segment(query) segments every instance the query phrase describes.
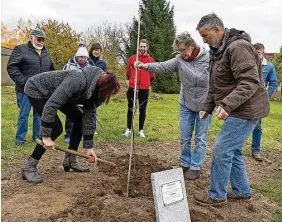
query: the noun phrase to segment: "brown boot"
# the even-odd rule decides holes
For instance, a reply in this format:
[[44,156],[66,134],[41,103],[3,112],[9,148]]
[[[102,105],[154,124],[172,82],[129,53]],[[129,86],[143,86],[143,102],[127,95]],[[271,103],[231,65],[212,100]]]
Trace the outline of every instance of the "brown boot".
[[30,183],[39,183],[43,182],[43,180],[40,176],[37,171],[37,166],[39,162],[40,161],[33,158],[30,156],[29,155],[27,159],[26,159],[24,164],[22,168],[22,175],[23,179]]
[[193,196],[196,203],[202,206],[206,206],[210,205],[211,206],[218,207],[226,204],[227,202],[227,200],[226,199],[220,200],[216,200],[209,197],[208,196],[207,194],[194,194]]
[[68,172],[71,169],[76,172],[88,172],[90,171],[89,168],[83,167],[81,167],[78,163],[76,159],[76,156],[72,154],[67,154],[66,153],[65,158],[63,162],[63,165],[64,171]]
[[252,152],[252,157],[256,160],[260,162],[263,160],[259,152],[254,152],[253,154]]
[[185,179],[190,180],[194,180],[200,177],[201,173],[201,170],[194,170],[190,169],[184,173],[184,175]]

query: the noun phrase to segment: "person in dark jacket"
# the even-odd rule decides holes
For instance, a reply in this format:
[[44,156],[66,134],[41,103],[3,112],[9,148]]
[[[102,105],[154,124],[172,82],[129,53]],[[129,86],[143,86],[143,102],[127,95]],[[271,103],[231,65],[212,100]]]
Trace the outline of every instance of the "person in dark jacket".
[[89,51],[89,56],[90,58],[89,63],[94,66],[96,66],[100,68],[104,71],[107,71],[107,66],[106,62],[102,59],[101,58],[102,48],[100,44],[98,43],[93,43]]
[[[16,135],[16,145],[23,145],[26,141],[26,137],[28,130],[28,117],[31,109],[31,105],[27,97],[24,93],[24,88],[25,84],[29,78],[41,72],[50,71],[54,70],[53,64],[50,56],[47,50],[44,46],[44,42],[46,38],[45,34],[42,30],[34,29],[31,33],[30,39],[28,43],[16,46],[11,55],[8,62],[7,69],[8,74],[15,83],[15,87],[16,93],[17,104],[19,108],[19,112]],[[33,109],[33,132],[32,136],[33,140],[39,138],[40,118],[39,114]]]
[[[31,155],[26,158],[22,171],[22,175],[28,182],[39,183],[43,181],[37,170],[38,163],[46,149],[53,148],[55,139],[59,137],[63,130],[61,122],[57,114],[58,109],[74,122],[70,140],[69,149],[77,151],[83,135],[83,148],[87,148],[87,154],[91,162],[96,161],[96,155],[93,149],[93,137],[94,131],[93,126],[94,110],[102,104],[108,102],[111,96],[117,93],[119,89],[119,85],[114,74],[104,72],[99,68],[91,66],[92,67],[86,67],[80,70],[68,70],[54,71],[42,73],[30,78],[25,85],[24,91],[35,110],[41,115],[41,125],[40,132],[44,146],[38,144]],[[65,171],[73,170],[79,172],[90,171],[86,168],[83,168],[78,165],[75,155],[66,154],[63,165]],[[83,104],[83,113],[77,104]]]
[[[224,28],[223,22],[216,14],[212,13],[202,17],[197,26],[197,28],[205,43],[209,44],[210,48],[210,86],[205,105],[200,113],[200,118],[205,118],[214,111],[219,120],[224,120],[221,130],[214,144],[213,154],[211,167],[210,184],[208,195],[205,193],[193,195],[195,200],[199,205],[207,205],[218,206],[226,203],[227,199],[232,200],[243,200],[250,199],[252,194],[248,180],[247,174],[242,152],[244,143],[254,129],[260,118],[266,117],[269,113],[269,102],[267,93],[262,76],[261,63],[260,59],[255,49],[251,43],[250,37],[246,32],[233,29]],[[227,194],[227,186],[230,180],[231,186],[231,192]]]
[[[265,51],[264,45],[260,43],[255,43],[254,46],[261,60],[263,75],[263,79],[265,83],[265,86],[268,87],[268,92],[269,100],[278,88],[278,82],[274,65],[270,62],[265,59],[264,54],[264,49]],[[263,160],[261,156],[261,146],[262,132],[262,128],[261,119],[260,119],[253,132],[252,137],[252,143],[251,147],[252,151],[252,156],[255,160],[259,161]]]
[[[127,127],[125,132],[123,135],[128,138],[131,134],[133,109],[134,90],[135,82],[134,84],[135,75],[137,78],[137,82],[136,86],[138,91],[137,96],[139,103],[139,133],[138,133],[141,138],[145,138],[144,127],[146,116],[146,110],[149,97],[149,90],[151,85],[151,81],[155,78],[155,73],[144,70],[136,70],[134,66],[135,61],[136,63],[137,56],[136,54],[131,56],[128,60],[126,68],[126,75],[129,81],[129,86],[127,93],[128,106],[127,117]],[[148,52],[149,48],[149,42],[145,38],[140,40],[139,48],[138,61],[145,63],[151,63],[155,60],[150,56]]]

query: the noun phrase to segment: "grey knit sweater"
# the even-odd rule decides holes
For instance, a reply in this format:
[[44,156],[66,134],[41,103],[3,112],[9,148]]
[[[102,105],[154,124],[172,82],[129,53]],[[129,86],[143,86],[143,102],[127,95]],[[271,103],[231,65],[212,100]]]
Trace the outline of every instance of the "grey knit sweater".
[[65,103],[84,104],[83,109],[82,130],[83,128],[83,148],[93,148],[93,136],[94,132],[93,125],[94,111],[95,107],[93,102],[89,99],[93,96],[97,81],[103,72],[100,68],[91,66],[92,67],[87,67],[80,70],[68,70],[54,71],[42,73],[28,79],[24,89],[25,94],[30,97],[36,99],[46,99],[47,101],[44,107],[40,122],[42,122],[40,132],[41,136],[48,137],[51,135],[52,130],[51,126],[55,119],[57,112]]
[[150,63],[149,66],[148,71],[157,73],[160,72],[178,72],[181,83],[181,87],[179,99],[180,103],[189,109],[193,111],[198,112],[203,108],[208,92],[209,86],[209,73],[208,69],[209,65],[209,54],[207,50],[201,47],[198,55],[192,62],[188,62],[182,59],[183,58],[179,55],[172,59],[164,62],[156,63]]

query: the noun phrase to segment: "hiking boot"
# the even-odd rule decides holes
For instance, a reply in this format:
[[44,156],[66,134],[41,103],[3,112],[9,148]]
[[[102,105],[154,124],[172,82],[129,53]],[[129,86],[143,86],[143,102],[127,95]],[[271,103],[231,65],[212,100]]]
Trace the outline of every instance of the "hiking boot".
[[129,137],[131,135],[131,131],[128,127],[123,135],[126,137]]
[[201,173],[201,170],[194,170],[190,169],[184,173],[184,178],[188,180],[194,180],[200,177]]
[[194,194],[193,196],[196,203],[202,206],[209,206],[209,205],[214,207],[218,207],[226,204],[227,202],[227,200],[226,199],[220,200],[216,200],[209,197],[208,196],[207,194]]
[[69,172],[70,170],[71,169],[76,172],[88,172],[90,171],[89,168],[83,167],[81,167],[78,163],[76,159],[76,156],[72,154],[67,154],[66,153],[65,158],[63,162],[63,165],[64,171]]
[[227,195],[227,199],[231,200],[229,201],[244,200],[251,200],[252,198],[252,196],[250,195],[244,196],[232,193],[233,192],[228,192]]
[[37,166],[39,162],[40,161],[33,158],[30,156],[28,156],[24,163],[23,167],[22,168],[22,175],[23,179],[30,183],[35,183],[35,184],[43,182],[43,180],[40,176],[37,171]]
[[140,130],[139,133],[140,138],[145,138],[146,137],[144,133],[144,130]]
[[263,160],[259,152],[254,152],[253,154],[252,152],[252,157],[256,160],[260,162]]

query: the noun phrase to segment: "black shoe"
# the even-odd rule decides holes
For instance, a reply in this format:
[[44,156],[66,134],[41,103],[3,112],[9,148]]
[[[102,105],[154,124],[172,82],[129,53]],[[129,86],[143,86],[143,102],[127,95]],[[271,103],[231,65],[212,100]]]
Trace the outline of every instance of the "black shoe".
[[76,172],[88,172],[90,171],[89,168],[83,167],[81,167],[78,163],[76,159],[76,156],[72,154],[67,154],[66,153],[65,158],[63,162],[63,165],[64,171],[68,172],[71,169]]

